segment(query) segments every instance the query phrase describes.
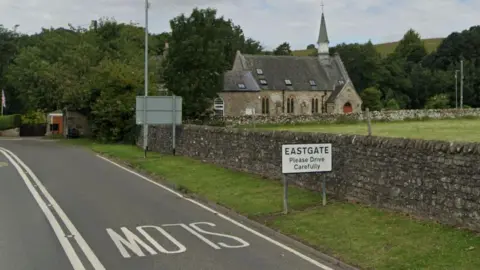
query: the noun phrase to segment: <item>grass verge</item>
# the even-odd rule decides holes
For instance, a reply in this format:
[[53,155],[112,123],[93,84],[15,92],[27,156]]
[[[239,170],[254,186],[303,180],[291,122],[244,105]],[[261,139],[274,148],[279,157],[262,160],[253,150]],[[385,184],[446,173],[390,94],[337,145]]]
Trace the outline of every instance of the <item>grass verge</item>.
[[157,175],[189,191],[257,220],[264,220],[268,226],[314,247],[347,263],[366,269],[480,269],[480,236],[471,233],[428,222],[417,221],[403,215],[354,204],[332,201],[325,207],[319,206],[322,198],[319,194],[290,186],[290,204],[294,211],[288,215],[279,215],[282,208],[282,185],[277,181],[270,181],[245,173],[235,172],[185,157],[162,155],[150,152],[148,158],[144,159],[142,150],[134,146],[98,144],[85,140],[70,140],[69,142],[87,147],[96,152],[122,160],[153,175]]

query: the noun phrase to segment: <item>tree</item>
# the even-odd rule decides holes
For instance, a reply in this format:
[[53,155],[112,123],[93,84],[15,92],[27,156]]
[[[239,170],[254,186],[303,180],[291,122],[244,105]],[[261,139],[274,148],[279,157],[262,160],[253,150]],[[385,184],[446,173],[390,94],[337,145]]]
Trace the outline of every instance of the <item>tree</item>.
[[377,84],[379,80],[380,69],[382,68],[382,60],[380,55],[376,50],[374,46],[371,42],[364,44],[357,44],[359,43],[351,44],[340,44],[332,48],[332,53],[339,53],[351,79],[357,89],[361,91],[364,89]]
[[311,50],[315,49],[315,45],[313,44],[309,44],[306,49],[309,50]]
[[394,51],[395,56],[403,58],[410,63],[420,63],[427,54],[424,44],[420,36],[417,32],[410,28],[400,41]]
[[289,43],[285,42],[281,44],[273,51],[274,56],[275,55],[291,55],[292,53],[292,51],[290,47]]
[[369,108],[370,111],[379,111],[383,108],[382,103],[382,93],[378,89],[371,87],[364,90],[360,93],[363,103],[362,105],[363,109]]
[[252,55],[258,54],[262,54],[264,49],[264,48],[259,41],[257,41],[251,38],[247,38],[244,43],[243,49],[241,51],[242,53],[249,54],[254,54]]
[[400,106],[397,101],[393,98],[392,98],[388,100],[387,101],[385,104],[384,108],[387,110],[400,110]]
[[214,99],[222,89],[223,85],[222,81],[224,72],[232,66],[236,50],[240,49],[244,44],[244,38],[241,29],[233,24],[230,20],[226,20],[222,17],[217,17],[216,9],[199,9],[195,8],[189,17],[182,14],[171,20],[170,25],[172,31],[169,52],[164,67],[164,78],[166,87],[175,94],[183,97],[183,111],[185,118],[200,118],[208,115]]
[[450,103],[449,98],[446,94],[439,94],[429,98],[425,106],[426,109],[445,109],[450,107],[449,104]]

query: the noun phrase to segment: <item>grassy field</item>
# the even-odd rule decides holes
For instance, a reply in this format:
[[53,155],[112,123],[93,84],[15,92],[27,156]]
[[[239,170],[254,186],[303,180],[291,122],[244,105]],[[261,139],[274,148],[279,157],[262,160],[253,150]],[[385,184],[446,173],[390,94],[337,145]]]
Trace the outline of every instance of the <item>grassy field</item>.
[[66,143],[76,143],[102,154],[126,161],[134,167],[147,171],[153,175],[160,176],[179,186],[181,190],[195,193],[212,201],[232,209],[306,243],[347,263],[366,269],[467,269],[480,269],[480,238],[474,234],[432,223],[416,221],[403,215],[353,204],[331,201],[325,207],[321,206],[321,198],[319,194],[290,186],[290,203],[294,211],[287,215],[280,214],[282,207],[282,185],[277,181],[271,181],[246,173],[235,172],[188,158],[150,153],[148,158],[144,159],[142,150],[133,146],[96,144],[89,141],[79,140],[71,140]]
[[[480,119],[451,119],[447,120],[436,120],[389,122],[372,122],[372,135],[376,136],[393,137],[400,137],[430,140],[457,141],[461,141],[480,142]],[[258,125],[257,127],[261,129],[274,130],[285,130],[303,132],[317,132],[326,133],[347,134],[368,135],[368,131],[367,124],[363,122],[362,123],[346,124],[313,124],[281,125]]]
[[[392,42],[388,43],[376,44],[375,46],[377,50],[380,54],[384,56],[389,54],[393,52],[398,44],[398,42]],[[424,39],[425,46],[428,52],[432,52],[436,50],[443,40],[443,38],[434,38],[430,39]],[[307,49],[303,50],[296,50],[292,52],[294,56],[307,56],[311,54],[314,50],[310,50]]]

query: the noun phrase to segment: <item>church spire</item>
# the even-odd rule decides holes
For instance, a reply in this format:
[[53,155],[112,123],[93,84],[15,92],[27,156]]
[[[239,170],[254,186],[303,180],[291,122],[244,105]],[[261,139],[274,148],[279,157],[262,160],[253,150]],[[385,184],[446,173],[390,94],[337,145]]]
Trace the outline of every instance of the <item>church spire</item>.
[[321,5],[322,7],[322,12],[320,29],[318,38],[317,42],[318,48],[318,54],[328,54],[329,52],[329,41],[327,31],[326,22],[324,14],[324,5],[323,0]]

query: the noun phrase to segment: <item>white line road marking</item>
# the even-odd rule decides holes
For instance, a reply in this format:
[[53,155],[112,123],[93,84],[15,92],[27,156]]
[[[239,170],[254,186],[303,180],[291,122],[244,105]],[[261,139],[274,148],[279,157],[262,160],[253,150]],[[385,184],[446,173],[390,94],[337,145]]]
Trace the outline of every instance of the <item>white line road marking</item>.
[[240,223],[229,217],[220,213],[205,205],[192,199],[186,197],[181,194],[138,173],[121,165],[102,156],[97,154],[98,157],[120,168],[137,176],[142,179],[147,181],[188,201],[210,212],[215,214],[220,217],[249,232],[289,252],[299,257],[324,270],[335,270],[323,264],[293,249],[277,241],[250,228],[245,225]]
[[140,245],[145,249],[152,255],[156,255],[157,253],[156,251],[143,241],[136,235],[127,228],[123,227],[121,229],[126,238],[126,239],[121,236],[116,232],[112,229],[108,228],[107,231],[112,240],[117,247],[121,254],[125,258],[129,258],[131,257],[125,248],[125,246],[135,253],[138,257],[144,257],[145,255],[142,250],[139,246]]
[[[136,229],[156,248],[161,252],[167,254],[171,254],[182,253],[186,251],[186,247],[179,242],[167,232],[162,228],[157,226],[140,226]],[[173,251],[169,251],[164,248],[147,233],[144,229],[145,228],[153,228],[157,230],[174,244],[178,247],[178,250]]]
[[250,244],[243,240],[237,237],[229,235],[216,233],[212,232],[206,231],[198,227],[197,224],[205,224],[213,227],[217,226],[215,224],[208,222],[195,222],[195,223],[188,224],[199,232],[210,235],[218,236],[233,239],[241,243],[241,245],[237,245],[235,246],[226,244],[222,242],[218,242],[219,245],[226,248],[241,248],[249,246]]
[[213,248],[217,250],[221,249],[220,247],[197,232],[196,231],[185,224],[184,224],[178,223],[180,224],[165,224],[161,226],[166,227],[168,227],[179,226],[183,228],[194,235],[195,236],[209,245]]
[[85,270],[85,268],[81,262],[75,251],[70,243],[64,236],[65,235],[60,225],[55,218],[53,214],[42,199],[31,183],[27,176],[20,167],[4,150],[0,149],[0,153],[4,155],[16,169],[34,198],[46,217],[59,241],[67,256],[70,262],[75,270]]
[[[0,151],[4,154],[8,152],[7,159],[8,157],[11,163],[12,161],[17,163],[17,169],[19,173],[26,176],[21,167],[28,173],[33,181],[38,187],[41,192],[45,197],[47,201],[56,212],[60,218],[71,234],[75,236],[74,238],[77,243],[95,270],[105,270],[105,268],[96,256],[92,250],[70,220],[65,213],[49,193],[40,181],[29,167],[13,153],[10,150],[0,147]],[[43,211],[43,206],[51,215],[52,213],[46,205],[46,203],[39,196],[38,204],[41,205]],[[32,187],[32,185],[28,179],[29,178],[24,178],[25,182],[30,189],[31,187],[34,191],[30,190],[34,196],[39,193]],[[84,270],[83,265],[82,268],[77,268]],[[52,217],[55,221],[56,222],[55,218]]]
[[[129,258],[132,256],[127,252],[126,248],[128,248],[135,254],[140,257],[144,257],[145,253],[143,252],[142,247],[150,253],[150,255],[158,255],[157,251],[166,254],[174,254],[186,252],[187,248],[177,240],[168,232],[161,227],[173,227],[175,226],[183,228],[213,248],[217,250],[224,248],[241,248],[251,245],[244,240],[234,236],[206,231],[196,226],[199,224],[205,224],[215,228],[215,224],[208,222],[195,222],[188,225],[182,223],[174,224],[163,224],[160,226],[149,225],[137,226],[136,229],[154,248],[150,246],[137,235],[126,227],[121,227],[120,229],[124,235],[122,236],[111,228],[106,228],[107,232],[114,243],[117,247],[121,255],[125,258]],[[168,251],[162,246],[148,233],[144,229],[155,229],[158,231],[171,242],[179,249],[172,251]],[[202,234],[233,239],[241,243],[238,245],[229,245],[219,241],[218,245],[207,239]]]

